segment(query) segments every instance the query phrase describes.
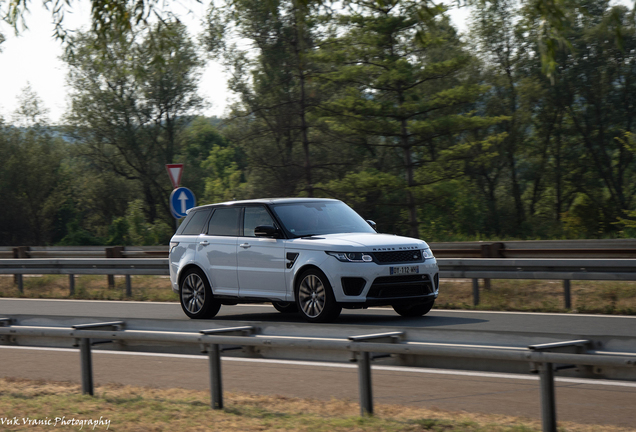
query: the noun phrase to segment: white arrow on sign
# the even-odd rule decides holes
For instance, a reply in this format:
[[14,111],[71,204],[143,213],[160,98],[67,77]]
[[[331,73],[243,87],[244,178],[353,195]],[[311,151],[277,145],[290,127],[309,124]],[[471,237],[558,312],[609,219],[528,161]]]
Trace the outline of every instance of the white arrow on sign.
[[181,214],[185,214],[187,209],[186,206],[187,198],[188,200],[186,193],[183,191],[181,191],[180,196],[179,194],[178,200],[181,201]]

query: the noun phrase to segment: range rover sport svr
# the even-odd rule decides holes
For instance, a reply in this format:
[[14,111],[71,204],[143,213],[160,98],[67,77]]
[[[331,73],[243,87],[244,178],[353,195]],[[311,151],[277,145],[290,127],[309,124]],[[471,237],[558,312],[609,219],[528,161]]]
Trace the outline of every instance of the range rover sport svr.
[[365,220],[343,202],[334,199],[282,198],[238,201],[203,206],[192,208],[170,242],[170,277],[173,290],[178,293],[183,310],[189,318],[202,319],[215,317],[222,305],[235,305],[240,303],[269,302],[281,313],[300,313],[308,322],[329,322],[335,320],[344,308],[363,308],[382,305],[392,306],[399,315],[410,317],[422,316],[431,310],[439,291],[438,265],[426,242],[418,239],[376,233],[374,222]]

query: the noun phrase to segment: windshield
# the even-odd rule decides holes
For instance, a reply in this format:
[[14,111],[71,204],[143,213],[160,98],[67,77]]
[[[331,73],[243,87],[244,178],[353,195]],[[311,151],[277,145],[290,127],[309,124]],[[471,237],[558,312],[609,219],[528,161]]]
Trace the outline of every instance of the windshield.
[[288,232],[295,237],[342,233],[375,233],[374,229],[359,215],[347,205],[339,201],[327,201],[323,202],[305,202],[273,205],[272,208]]

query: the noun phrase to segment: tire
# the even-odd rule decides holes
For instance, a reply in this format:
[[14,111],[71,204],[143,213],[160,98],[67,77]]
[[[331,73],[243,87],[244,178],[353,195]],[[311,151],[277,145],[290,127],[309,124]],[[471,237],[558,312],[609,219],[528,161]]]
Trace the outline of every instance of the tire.
[[303,272],[297,280],[295,289],[297,309],[306,321],[316,323],[322,323],[334,321],[340,315],[342,308],[337,304],[330,284],[326,276],[320,271],[316,269],[310,269]]
[[400,315],[404,317],[417,317],[422,316],[426,314],[431,310],[433,306],[435,301],[419,303],[410,305],[393,305],[393,309]]
[[201,270],[192,268],[186,271],[180,282],[179,296],[181,305],[184,312],[187,316],[193,319],[204,319],[213,318],[218,312],[222,304],[214,298],[207,278]]
[[290,313],[294,313],[298,312],[298,308],[296,303],[294,302],[284,302],[281,301],[277,302],[272,302],[273,307],[278,311],[285,314]]

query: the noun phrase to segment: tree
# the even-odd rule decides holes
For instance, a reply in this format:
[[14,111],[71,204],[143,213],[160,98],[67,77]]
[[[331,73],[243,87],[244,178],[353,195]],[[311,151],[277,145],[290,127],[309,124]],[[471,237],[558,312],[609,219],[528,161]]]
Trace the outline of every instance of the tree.
[[170,188],[164,165],[175,161],[183,150],[183,132],[194,114],[204,105],[197,93],[199,74],[203,63],[184,26],[177,22],[162,22],[143,32],[128,34],[111,34],[107,45],[96,45],[96,37],[82,32],[72,40],[75,48],[63,57],[70,67],[69,82],[71,89],[71,111],[67,118],[70,125],[69,134],[79,145],[83,156],[98,168],[137,183],[144,198],[144,209],[150,224],[158,217],[170,220],[168,200]]
[[423,194],[426,186],[457,175],[457,171],[443,162],[464,157],[469,146],[460,138],[466,131],[492,124],[493,120],[476,116],[466,108],[485,90],[481,85],[460,83],[470,59],[462,50],[454,31],[445,17],[435,17],[434,21],[421,19],[422,3],[409,0],[380,2],[361,0],[351,2],[347,13],[338,17],[338,25],[332,38],[323,43],[321,58],[328,65],[327,72],[320,76],[324,82],[341,87],[323,107],[324,113],[334,130],[345,135],[364,137],[367,146],[385,148],[399,156],[396,161],[399,174],[403,179],[404,204],[408,212],[409,236],[419,237],[418,205],[426,200]]
[[60,204],[65,201],[64,189],[68,179],[63,162],[65,154],[62,142],[46,125],[46,111],[35,93],[28,87],[21,93],[19,106],[13,118],[14,125],[5,125],[0,119],[0,152],[3,156],[3,166],[0,172],[0,199],[7,205],[0,214],[0,244],[9,245],[35,245],[50,244],[54,239],[56,219],[60,212]]
[[[317,24],[315,16],[320,6],[320,2],[291,0],[276,2],[264,2],[256,0],[232,0],[222,7],[212,8],[208,18],[206,42],[210,52],[222,53],[234,76],[229,83],[230,88],[240,96],[240,102],[234,107],[228,132],[253,162],[251,176],[263,178],[259,183],[269,183],[271,194],[294,195],[302,190],[307,196],[313,196],[315,183],[321,171],[325,168],[319,155],[321,143],[319,125],[312,115],[321,98],[311,81],[315,66],[311,59],[310,53],[315,47],[317,35]],[[259,53],[251,61],[243,51],[230,43],[233,37],[239,37],[250,41]]]

